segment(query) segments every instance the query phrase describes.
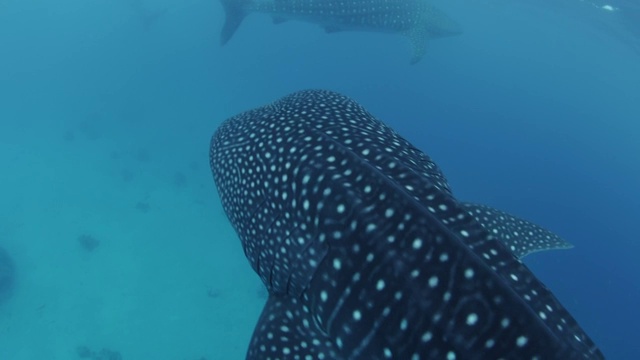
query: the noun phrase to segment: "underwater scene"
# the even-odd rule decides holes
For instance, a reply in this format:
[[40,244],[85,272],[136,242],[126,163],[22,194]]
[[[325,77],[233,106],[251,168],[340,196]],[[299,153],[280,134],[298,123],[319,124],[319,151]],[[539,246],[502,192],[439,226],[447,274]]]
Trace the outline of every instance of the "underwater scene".
[[640,359],[636,337],[640,314],[640,269],[638,235],[640,216],[640,2],[634,0],[65,0],[0,0],[0,360],[31,360],[424,359]]

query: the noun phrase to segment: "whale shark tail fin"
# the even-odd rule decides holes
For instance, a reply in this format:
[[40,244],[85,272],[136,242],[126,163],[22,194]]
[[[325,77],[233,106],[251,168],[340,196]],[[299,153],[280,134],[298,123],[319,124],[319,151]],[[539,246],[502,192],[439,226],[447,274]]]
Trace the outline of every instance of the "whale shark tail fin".
[[413,52],[410,62],[411,66],[417,63],[422,59],[426,52],[427,44],[430,38],[429,34],[425,30],[424,28],[415,28],[406,33],[412,46]]
[[225,22],[221,34],[221,45],[225,45],[230,39],[236,31],[240,25],[247,14],[245,7],[247,5],[252,1],[250,0],[221,0],[226,16]]

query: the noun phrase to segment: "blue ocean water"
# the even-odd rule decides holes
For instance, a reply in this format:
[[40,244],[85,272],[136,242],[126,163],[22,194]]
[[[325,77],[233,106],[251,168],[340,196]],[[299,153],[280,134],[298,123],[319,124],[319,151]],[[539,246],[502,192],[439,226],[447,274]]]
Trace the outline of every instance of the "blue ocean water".
[[574,249],[533,254],[525,259],[528,266],[548,286],[610,359],[638,359],[640,350],[635,342],[636,324],[640,323],[640,270],[637,222],[640,215],[640,5],[636,2],[454,0],[433,2],[463,26],[463,35],[432,41],[422,62],[409,66],[411,48],[401,36],[351,32],[326,34],[314,24],[286,23],[275,26],[267,16],[250,15],[225,47],[219,46],[219,32],[225,17],[219,1],[68,0],[53,2],[38,0],[0,0],[0,245],[12,258],[15,273],[10,296],[0,302],[0,359],[79,359],[119,354],[124,359],[242,359],[266,296],[220,206],[208,167],[208,140],[215,129],[225,118],[301,89],[322,88],[339,91],[355,99],[439,162],[459,199],[489,204],[544,225],[576,245]]

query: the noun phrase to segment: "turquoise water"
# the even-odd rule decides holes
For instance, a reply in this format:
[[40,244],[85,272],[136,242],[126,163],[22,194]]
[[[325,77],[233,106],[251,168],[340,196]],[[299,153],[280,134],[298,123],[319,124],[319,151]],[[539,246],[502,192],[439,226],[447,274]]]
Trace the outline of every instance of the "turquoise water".
[[540,279],[546,283],[610,359],[640,359],[635,337],[640,297],[637,227],[640,210],[640,28],[638,4],[630,1],[612,5],[619,11],[602,10],[603,4],[572,1],[443,1],[436,3],[463,26],[463,35],[431,41],[423,61],[410,67],[411,48],[401,36],[365,33],[326,34],[315,25],[294,22],[274,26],[268,16],[250,15],[225,48],[217,44],[224,17],[219,1],[68,0],[56,3],[40,0],[0,0],[0,243],[15,263],[15,279],[10,296],[0,302],[0,359],[79,359],[83,351],[96,354],[104,348],[126,359],[242,359],[266,295],[247,263],[238,240],[221,209],[208,166],[208,140],[219,123],[229,116],[305,88],[324,88],[342,92],[359,102],[439,162],[459,198],[489,204],[542,224],[574,243],[575,249],[535,254],[525,260]]

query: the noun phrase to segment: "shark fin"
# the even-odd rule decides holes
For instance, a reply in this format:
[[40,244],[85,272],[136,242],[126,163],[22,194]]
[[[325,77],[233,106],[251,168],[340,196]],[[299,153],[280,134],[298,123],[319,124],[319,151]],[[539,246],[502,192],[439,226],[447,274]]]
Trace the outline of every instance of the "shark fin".
[[230,39],[236,31],[246,16],[247,14],[245,7],[252,0],[221,0],[226,16],[224,25],[221,34],[221,45],[225,45]]
[[282,17],[277,16],[273,16],[272,21],[273,19],[273,24],[279,24],[283,23],[287,21],[287,19]]
[[410,64],[413,65],[419,62],[423,57],[426,52],[426,47],[429,37],[426,31],[423,29],[414,28],[407,34],[412,45],[413,49],[413,54],[411,59]]
[[[318,327],[317,322],[297,297],[270,295],[263,309],[262,313],[254,331],[246,358],[247,360],[272,359],[282,358],[284,353],[286,359],[303,358],[313,358],[342,359],[332,341],[324,331]],[[277,340],[286,344],[286,348],[273,346]],[[303,346],[293,346],[296,344],[306,344]]]
[[472,217],[473,217],[486,229],[500,240],[516,257],[521,258],[531,253],[540,251],[558,249],[568,249],[574,246],[557,235],[537,225],[504,212],[488,206],[464,202],[462,205]]

